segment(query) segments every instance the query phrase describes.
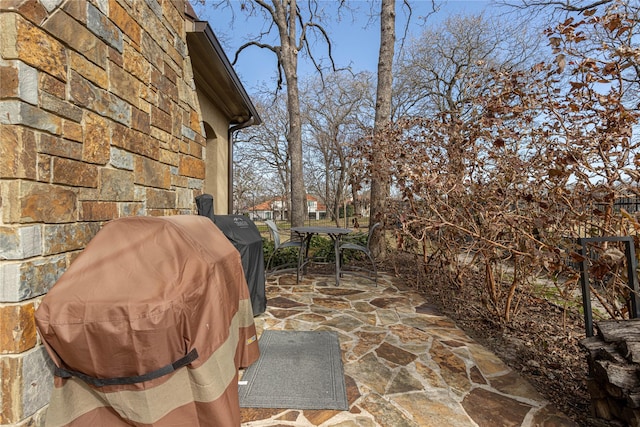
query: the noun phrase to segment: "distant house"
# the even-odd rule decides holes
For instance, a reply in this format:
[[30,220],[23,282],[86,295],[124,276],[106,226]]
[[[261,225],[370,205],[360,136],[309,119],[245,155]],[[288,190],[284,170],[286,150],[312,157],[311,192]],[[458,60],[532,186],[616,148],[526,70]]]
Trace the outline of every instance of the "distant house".
[[266,220],[274,218],[273,213],[272,205],[272,201],[265,201],[248,209],[248,213],[252,220]]
[[[258,204],[247,209],[247,212],[252,219],[257,220],[264,220],[271,219],[284,220],[289,218],[286,204],[283,197],[277,197]],[[326,206],[315,197],[311,195],[307,194],[307,203],[309,219],[313,219],[317,220],[326,218],[327,210]]]
[[325,218],[327,213],[327,207],[322,203],[315,197],[307,194],[307,200],[308,212],[309,218],[317,220]]

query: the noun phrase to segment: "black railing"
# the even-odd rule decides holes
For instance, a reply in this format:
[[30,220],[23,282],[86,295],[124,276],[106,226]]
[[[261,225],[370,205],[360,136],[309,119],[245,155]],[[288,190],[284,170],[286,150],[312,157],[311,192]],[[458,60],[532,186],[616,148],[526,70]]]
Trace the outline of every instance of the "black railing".
[[634,241],[632,237],[627,236],[623,237],[605,237],[583,238],[577,239],[580,246],[580,254],[582,258],[580,265],[582,294],[586,336],[590,337],[594,335],[593,326],[593,319],[591,303],[589,271],[590,269],[590,259],[594,258],[588,245],[609,242],[619,242],[624,243],[625,252],[624,253],[627,268],[626,281],[626,285],[629,289],[629,297],[630,303],[629,318],[638,318],[638,309],[640,306],[640,299],[638,295],[638,282],[636,258]]

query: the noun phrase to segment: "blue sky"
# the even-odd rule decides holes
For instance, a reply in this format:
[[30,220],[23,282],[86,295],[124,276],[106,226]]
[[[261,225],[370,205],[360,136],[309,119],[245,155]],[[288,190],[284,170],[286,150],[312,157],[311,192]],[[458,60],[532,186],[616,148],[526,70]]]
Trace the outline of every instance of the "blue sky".
[[[332,0],[319,0],[321,5],[330,17],[325,26],[332,42],[333,56],[337,67],[351,66],[354,72],[365,71],[376,72],[379,46],[379,21],[370,19],[371,13],[379,13],[379,1],[350,0],[348,3],[355,12],[343,14],[339,22],[335,17],[335,5],[339,2]],[[259,32],[265,23],[262,18],[246,18],[246,14],[239,10],[239,1],[231,1],[235,9],[235,20],[229,9],[214,8],[212,0],[206,0],[204,5],[193,5],[200,19],[208,21],[223,46],[228,57],[232,62],[237,48]],[[252,47],[242,52],[234,67],[247,91],[252,94],[261,86],[273,87],[277,74],[275,55],[269,50]],[[420,0],[411,1],[413,9],[409,33],[413,35],[419,35],[424,27],[436,24],[451,14],[464,13],[479,13],[491,6],[488,0],[445,1],[440,3],[440,9],[438,13],[422,20],[430,10],[432,1]],[[302,80],[314,74],[314,69],[309,61],[299,56],[299,79]],[[397,0],[397,36],[403,31],[406,20],[406,14],[402,8],[402,1]],[[316,51],[326,65],[326,45],[317,43]]]

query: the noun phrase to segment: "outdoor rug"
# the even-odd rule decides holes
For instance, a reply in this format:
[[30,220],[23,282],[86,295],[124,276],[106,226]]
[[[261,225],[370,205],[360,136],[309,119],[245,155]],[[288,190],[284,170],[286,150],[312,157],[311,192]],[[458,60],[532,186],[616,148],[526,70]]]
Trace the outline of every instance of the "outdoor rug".
[[249,408],[313,409],[348,410],[341,352],[337,333],[326,331],[276,331],[266,330],[259,339],[260,358],[245,371],[239,383],[240,407]]

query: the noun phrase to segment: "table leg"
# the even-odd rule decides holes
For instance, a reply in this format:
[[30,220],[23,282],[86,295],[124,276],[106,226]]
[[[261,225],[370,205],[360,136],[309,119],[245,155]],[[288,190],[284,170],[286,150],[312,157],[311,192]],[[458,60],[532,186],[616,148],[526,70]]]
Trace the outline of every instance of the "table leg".
[[306,234],[303,236],[301,236],[302,244],[299,251],[298,262],[298,270],[297,279],[296,283],[299,283],[299,279],[303,277],[305,270],[307,264],[309,259],[309,252],[310,244],[313,234]]
[[303,272],[306,267],[306,266],[309,262],[309,254],[310,244],[313,237],[313,234],[307,234],[305,238],[305,252],[303,260]]
[[303,250],[304,244],[301,244],[299,248],[299,252],[298,256],[296,274],[296,285],[298,285],[302,274],[303,259]]
[[336,281],[336,286],[339,286],[340,278],[340,271],[341,265],[340,267],[339,248],[339,236],[334,236],[336,237],[332,237],[334,244],[335,261]]

